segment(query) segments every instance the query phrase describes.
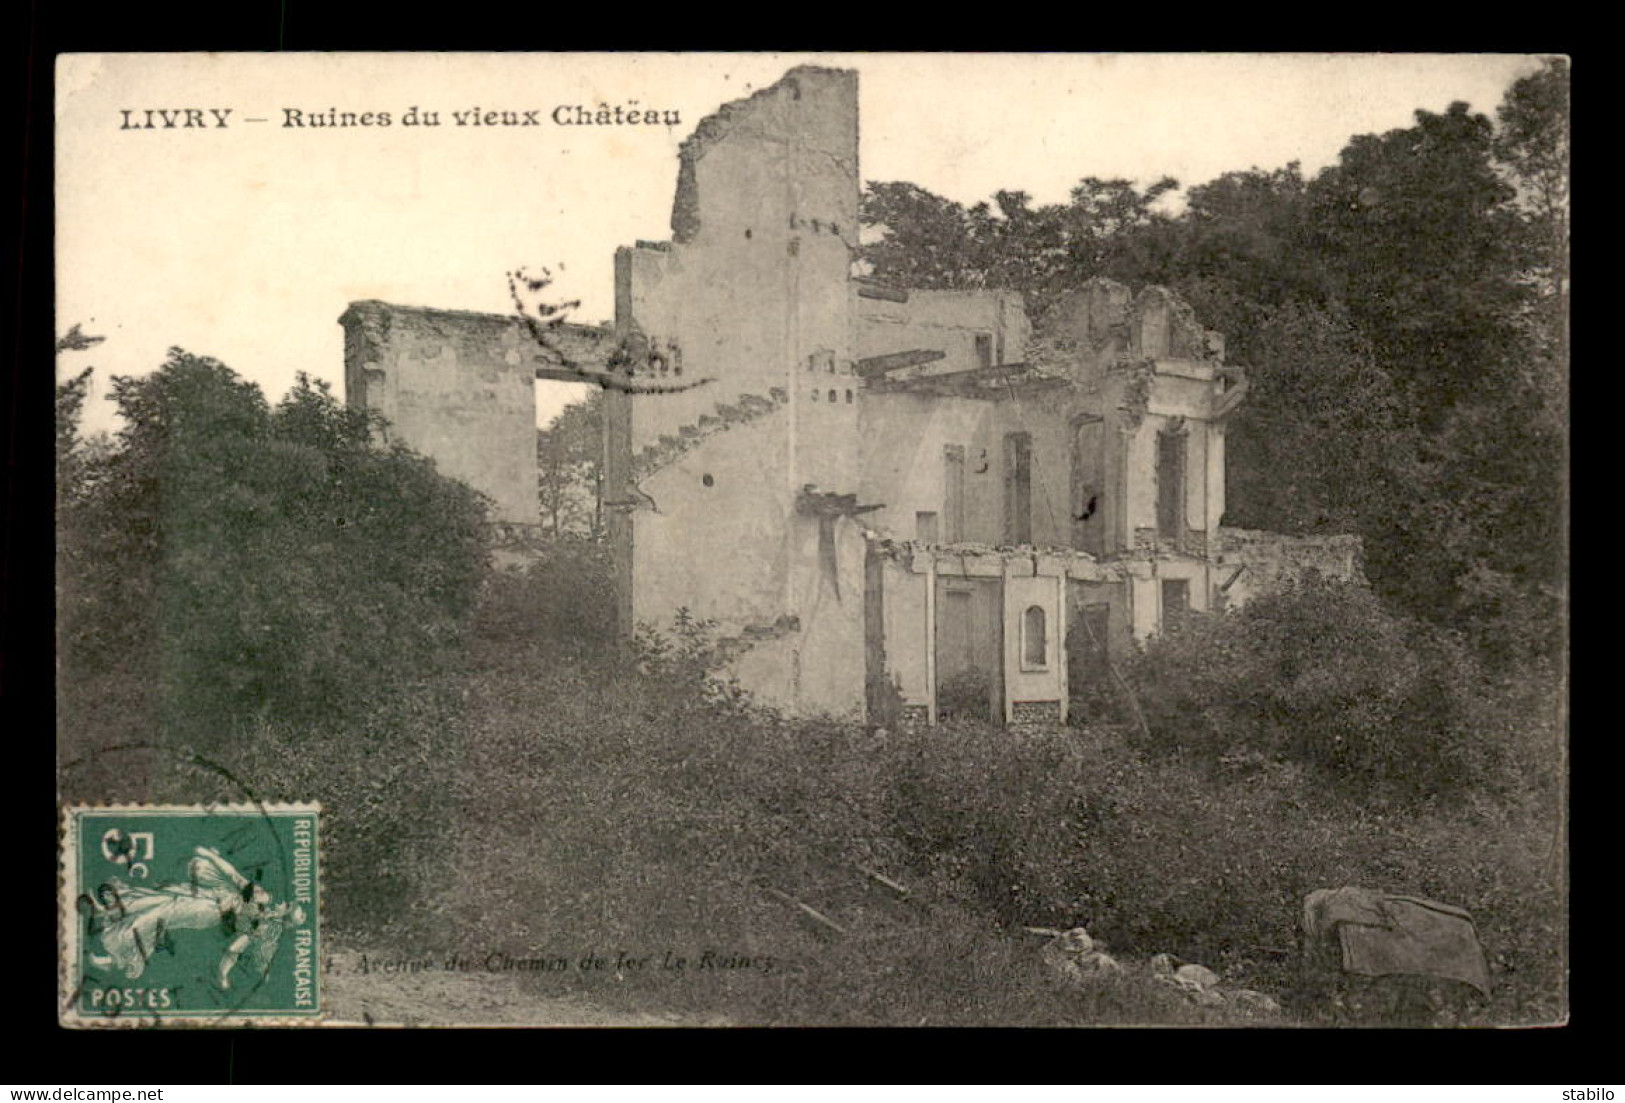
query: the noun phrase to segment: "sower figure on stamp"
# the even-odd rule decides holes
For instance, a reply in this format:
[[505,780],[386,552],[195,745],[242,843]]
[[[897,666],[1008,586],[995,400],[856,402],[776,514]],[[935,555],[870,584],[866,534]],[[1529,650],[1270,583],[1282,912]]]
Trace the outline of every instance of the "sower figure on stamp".
[[118,967],[128,979],[138,979],[171,932],[182,930],[220,930],[230,939],[219,964],[216,978],[221,989],[230,988],[230,974],[245,953],[255,977],[267,974],[285,926],[304,923],[303,909],[286,903],[273,903],[270,892],[245,877],[217,851],[199,845],[187,866],[187,883],[146,887],[112,879],[98,905],[99,935],[105,954],[92,956],[94,964]]

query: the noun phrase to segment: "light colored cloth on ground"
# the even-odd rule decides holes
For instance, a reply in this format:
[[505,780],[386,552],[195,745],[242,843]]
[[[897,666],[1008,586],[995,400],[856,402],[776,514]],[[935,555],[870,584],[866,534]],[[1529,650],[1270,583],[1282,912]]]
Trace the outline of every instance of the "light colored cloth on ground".
[[1488,997],[1490,989],[1487,963],[1470,914],[1460,908],[1423,898],[1393,895],[1347,886],[1336,890],[1317,890],[1306,896],[1303,925],[1306,937],[1317,946],[1335,935],[1344,971],[1367,976],[1416,975],[1437,977],[1467,983]]

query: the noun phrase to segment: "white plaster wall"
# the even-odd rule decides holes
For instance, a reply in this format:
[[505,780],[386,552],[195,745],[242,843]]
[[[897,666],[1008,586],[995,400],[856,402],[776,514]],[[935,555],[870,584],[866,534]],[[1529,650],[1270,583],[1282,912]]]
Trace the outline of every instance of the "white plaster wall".
[[[842,374],[851,374],[852,340],[848,288],[851,250],[857,242],[856,74],[798,70],[762,95],[730,105],[719,135],[703,142],[693,164],[698,229],[689,241],[629,251],[630,286],[621,288],[622,324],[635,324],[654,341],[676,340],[682,350],[685,379],[716,378],[716,384],[676,394],[635,397],[633,404],[633,446],[641,447],[744,393],[766,395],[773,386],[790,390],[792,425],[799,419],[796,394],[810,354],[827,350]],[[822,474],[815,451],[809,475]]]
[[910,291],[906,302],[867,298],[857,294],[857,285],[852,286],[853,305],[857,321],[856,356],[862,358],[918,349],[942,350],[947,356],[922,368],[928,372],[971,370],[979,366],[975,348],[975,335],[983,332],[992,338],[991,354],[995,363],[1023,363],[1031,330],[1018,294],[1003,292]]
[[[634,512],[633,561],[634,617],[664,628],[681,605],[701,619],[716,619],[730,631],[752,624],[764,624],[795,611],[787,607],[785,533],[793,508],[785,480],[784,416],[782,409],[712,437],[643,482],[642,487],[654,505]],[[711,474],[714,486],[704,486],[704,475]]]
[[965,492],[965,542],[994,543],[1000,539],[1002,526],[1002,439],[995,404],[986,401],[907,394],[869,394],[864,398],[861,427],[863,501],[883,503],[886,508],[868,516],[868,524],[874,530],[896,539],[915,540],[915,511],[937,512],[940,532],[947,534],[944,449],[948,445],[963,445],[966,455]]
[[1158,579],[1136,575],[1130,580],[1131,600],[1131,614],[1134,636],[1138,640],[1148,639],[1160,629],[1160,585]]
[[1156,465],[1157,435],[1166,423],[1165,419],[1148,414],[1133,432],[1124,439],[1126,474],[1126,495],[1123,505],[1125,530],[1123,535],[1128,546],[1132,546],[1135,529],[1156,527]]
[[1222,423],[1209,423],[1207,438],[1207,506],[1206,527],[1211,539],[1217,531],[1222,521],[1226,506],[1226,468],[1225,429]]
[[[865,707],[864,594],[863,582],[866,542],[851,521],[841,520],[836,525],[836,545],[840,576],[839,596],[821,572],[795,571],[791,599],[798,612],[801,629],[755,644],[732,662],[730,670],[761,702],[800,715],[827,715],[847,719],[862,719]],[[816,561],[817,521],[799,517],[792,528],[792,556]]]
[[389,421],[389,437],[432,459],[443,474],[464,481],[493,500],[493,520],[531,524],[538,522],[534,384],[536,349],[513,319],[457,312],[424,310],[369,303],[354,304],[345,317],[355,336],[347,335],[346,381],[350,404],[376,410]]
[[1207,528],[1207,504],[1209,481],[1209,426],[1205,421],[1188,422],[1185,518],[1186,527],[1206,532]]
[[1065,547],[1070,543],[1070,491],[1071,469],[1068,415],[1071,408],[1065,396],[1033,396],[1017,402],[907,394],[870,394],[864,397],[861,423],[863,499],[887,506],[870,517],[870,527],[896,539],[916,539],[915,512],[937,512],[944,542],[947,534],[944,449],[949,445],[962,445],[966,455],[966,522],[962,542],[996,545],[1005,543],[1006,433],[1025,430],[1032,437],[1032,541],[1035,545]]
[[798,677],[794,690],[797,711],[803,714],[825,713],[845,717],[861,716],[865,705],[864,588],[865,542],[858,527],[850,520],[840,518],[833,523],[839,582],[837,589],[820,561],[818,520],[799,516],[790,525],[791,603],[802,629],[791,638],[797,651]]
[[[664,622],[682,605],[733,630],[796,615],[803,626],[794,646],[757,648],[744,664],[790,701],[841,710],[862,698],[862,554],[849,521],[840,545],[841,597],[834,607],[821,587],[816,521],[795,514],[796,496],[806,483],[837,494],[857,492],[859,411],[851,369],[850,252],[857,238],[856,74],[798,68],[771,89],[733,104],[703,125],[704,139],[691,139],[692,190],[680,195],[693,227],[687,240],[623,251],[618,271],[617,323],[623,333],[635,327],[658,346],[674,340],[682,350],[683,382],[716,381],[676,393],[634,395],[630,401],[633,452],[751,394],[765,397],[782,387],[787,401],[770,415],[711,437],[639,485],[655,504],[634,514],[633,618]],[[779,650],[786,652],[783,675],[756,670]],[[827,354],[834,373],[808,371],[817,353]]]
[[883,565],[885,650],[888,677],[895,680],[905,704],[928,705],[932,696],[926,661],[928,639],[926,628],[926,606],[927,580],[925,575],[913,573],[901,564],[889,560]]
[[[1058,700],[1063,696],[1062,668],[1063,662],[1061,628],[1063,614],[1059,604],[1060,591],[1054,578],[1029,576],[1008,576],[1004,581],[1004,612],[1006,713],[1008,718],[1010,703],[1015,701]],[[1021,653],[1024,636],[1022,618],[1026,609],[1035,605],[1045,610],[1047,666],[1042,670],[1022,670]]]
[[1031,478],[1032,546],[1068,547],[1071,540],[1071,440],[1069,420],[1075,404],[1065,392],[1047,392],[999,402],[1000,423],[997,456],[1001,473],[997,488],[1000,499],[998,542],[1004,542],[1002,498],[1006,484],[1003,468],[1005,453],[1003,438],[1006,433],[1020,431],[1030,433],[1033,448]]

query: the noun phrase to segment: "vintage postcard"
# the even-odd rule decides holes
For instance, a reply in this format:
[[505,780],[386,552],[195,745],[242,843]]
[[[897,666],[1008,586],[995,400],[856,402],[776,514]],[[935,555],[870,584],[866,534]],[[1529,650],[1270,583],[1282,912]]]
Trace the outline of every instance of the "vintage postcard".
[[61,1021],[74,1027],[376,1026],[1531,1026],[1567,1021],[1566,686],[1569,60],[1540,54],[67,54],[56,59],[57,461]]

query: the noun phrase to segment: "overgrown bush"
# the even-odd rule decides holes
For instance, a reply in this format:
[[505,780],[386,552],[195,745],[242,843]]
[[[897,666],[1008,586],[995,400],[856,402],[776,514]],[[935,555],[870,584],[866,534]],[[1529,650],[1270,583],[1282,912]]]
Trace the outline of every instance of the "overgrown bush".
[[[1310,782],[1319,767],[1240,752],[1204,767],[1132,746],[1116,727],[1020,732],[970,720],[919,731],[873,731],[855,722],[787,720],[719,691],[708,669],[716,654],[705,624],[686,617],[678,632],[646,633],[646,644],[620,662],[541,661],[542,651],[506,645],[479,659],[471,689],[470,756],[462,775],[460,877],[453,885],[468,951],[567,956],[622,951],[651,958],[649,967],[616,975],[551,974],[528,982],[551,994],[579,993],[597,1002],[749,1023],[1016,1023],[1229,1021],[1162,994],[1132,969],[1160,951],[1216,968],[1228,982],[1290,998],[1296,981],[1294,930],[1305,893],[1349,883],[1432,896],[1472,910],[1496,969],[1495,1022],[1553,1021],[1562,1014],[1563,899],[1551,804],[1478,793],[1447,807],[1353,799]],[[1132,968],[1124,981],[1085,991],[1055,983],[1022,926],[1086,926]],[[654,967],[668,950],[693,962],[704,953],[775,959],[773,972],[706,970],[677,977]]]
[[177,744],[217,747],[246,722],[300,725],[361,716],[405,686],[448,669],[464,640],[485,563],[484,506],[471,488],[438,474],[430,462],[402,448],[375,444],[372,417],[339,404],[324,385],[304,378],[274,410],[254,386],[217,362],[175,350],[152,376],[114,379],[113,393],[125,420],[116,446],[91,469],[75,471],[81,486],[64,511],[62,650],[65,687],[132,661],[152,663],[152,687],[166,737]]
[[83,396],[83,376],[59,391],[59,648],[64,795],[71,799],[176,801],[315,800],[323,802],[328,919],[377,931],[408,914],[448,861],[445,804],[457,755],[456,691],[486,555],[483,503],[473,490],[438,473],[428,459],[374,442],[374,418],[338,404],[326,386],[305,378],[273,409],[255,386],[216,361],[175,350],[152,376],[114,379],[113,393],[125,421],[115,443],[90,447],[72,431]]
[[311,801],[321,803],[323,923],[332,934],[368,945],[440,943],[451,919],[444,887],[454,870],[455,779],[461,753],[461,695],[452,679],[407,688],[394,700],[380,702],[364,716],[347,718],[343,724],[291,725],[259,720],[239,727],[230,743],[205,754],[170,756],[164,765],[162,789],[168,799],[190,802]]
[[565,537],[548,541],[529,551],[522,567],[491,571],[484,583],[476,624],[478,633],[487,640],[546,642],[581,657],[599,655],[614,646],[617,636],[615,598],[609,560],[609,546],[602,541]]
[[1446,632],[1395,615],[1364,587],[1313,579],[1294,589],[1262,596],[1233,613],[1183,618],[1130,663],[1128,672],[1147,725],[1150,750],[1175,753],[1209,767],[1236,757],[1308,766],[1316,778],[1353,797],[1453,798],[1502,779],[1508,751],[1508,718],[1496,712],[1483,674],[1461,643]]
[[1303,897],[1314,888],[1359,885],[1434,897],[1472,910],[1498,976],[1493,1013],[1500,1022],[1554,1021],[1561,1014],[1565,915],[1558,809],[1550,801],[1473,797],[1452,808],[1431,808],[1353,801],[1306,783],[1309,766],[1235,756],[1214,772],[1137,751],[1112,729],[1025,733],[978,724],[903,735],[873,767],[889,784],[887,817],[907,852],[904,877],[1010,927],[1029,924],[1060,927],[1082,924],[1122,954],[1140,958],[1160,951],[1207,964],[1230,979],[1290,996],[1296,984],[1295,929]]

